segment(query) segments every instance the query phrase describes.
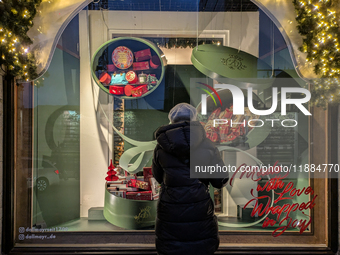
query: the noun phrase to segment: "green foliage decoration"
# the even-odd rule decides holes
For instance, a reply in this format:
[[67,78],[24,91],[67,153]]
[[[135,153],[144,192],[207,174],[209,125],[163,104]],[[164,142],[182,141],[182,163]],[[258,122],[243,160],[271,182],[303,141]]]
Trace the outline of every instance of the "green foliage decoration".
[[340,15],[340,0],[293,0],[296,12],[296,20],[298,24],[297,28],[299,32],[303,37],[303,43],[299,50],[308,54],[307,55],[306,61],[314,64],[314,71],[320,78],[312,82],[311,90],[312,98],[311,103],[316,106],[325,107],[330,103],[340,103],[340,47],[339,43],[340,39],[339,19]]
[[37,77],[34,54],[30,53],[30,45],[32,44],[32,40],[28,37],[27,32],[33,25],[33,19],[37,12],[37,8],[40,4],[42,0],[0,0],[0,67],[5,66],[5,70],[8,74],[23,80],[29,81]]

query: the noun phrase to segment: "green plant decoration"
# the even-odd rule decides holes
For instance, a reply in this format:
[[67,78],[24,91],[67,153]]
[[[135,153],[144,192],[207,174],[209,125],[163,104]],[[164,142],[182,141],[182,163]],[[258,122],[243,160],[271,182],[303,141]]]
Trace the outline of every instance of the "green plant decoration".
[[33,19],[37,12],[37,8],[42,0],[0,0],[0,64],[1,68],[4,66],[7,73],[8,74],[26,81],[32,80],[37,77],[35,61],[34,55],[30,51],[29,46],[33,43],[27,34],[28,30],[33,26]]
[[312,83],[311,90],[312,98],[311,103],[316,106],[325,107],[330,103],[340,103],[340,47],[339,43],[340,37],[339,22],[340,4],[340,0],[293,0],[296,12],[296,20],[298,24],[297,28],[299,32],[303,37],[303,43],[299,50],[308,54],[306,60],[314,64],[314,72],[321,78]]

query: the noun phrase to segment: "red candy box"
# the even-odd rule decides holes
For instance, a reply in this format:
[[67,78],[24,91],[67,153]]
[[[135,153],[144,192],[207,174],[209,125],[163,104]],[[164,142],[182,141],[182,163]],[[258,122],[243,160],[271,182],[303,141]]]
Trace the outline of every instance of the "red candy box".
[[130,85],[131,84],[137,83],[138,79],[138,78],[135,72],[134,71],[130,71],[126,73],[126,79]]
[[141,200],[152,200],[152,191],[144,191],[142,192],[127,192],[126,195],[126,199]]
[[133,70],[145,70],[150,69],[149,64],[149,62],[147,61],[143,62],[134,62],[133,65]]
[[146,93],[148,91],[147,89],[147,85],[143,85],[139,86],[135,88],[132,89],[131,94],[132,92],[132,97],[139,97]]
[[133,88],[134,87],[130,85],[126,85],[124,88],[125,95],[127,96],[131,96]]
[[152,168],[150,167],[144,167],[143,170],[144,181],[149,183],[149,178],[153,177],[152,170]]
[[111,86],[109,87],[109,91],[111,94],[118,95],[123,95],[124,93],[124,87],[122,86]]
[[137,62],[147,60],[151,58],[151,53],[150,49],[144,49],[146,50],[142,50],[135,52],[134,53],[135,58]]
[[111,76],[107,73],[105,72],[101,74],[99,78],[99,81],[104,84],[107,85],[111,82]]
[[154,57],[153,55],[150,61],[150,64],[151,68],[155,69],[158,68],[159,65],[161,64],[160,61],[159,57],[155,55]]
[[145,190],[150,190],[150,187],[148,182],[141,181],[136,179],[132,179],[128,181],[127,186],[130,187],[139,188]]

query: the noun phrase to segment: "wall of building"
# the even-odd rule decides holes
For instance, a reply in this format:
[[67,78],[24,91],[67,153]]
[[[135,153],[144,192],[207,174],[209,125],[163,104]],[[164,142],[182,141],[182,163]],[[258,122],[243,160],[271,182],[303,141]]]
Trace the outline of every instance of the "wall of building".
[[[3,77],[1,71],[0,72],[0,229],[2,229],[2,223],[3,213],[2,206],[3,186]],[[2,232],[1,230],[0,235],[0,249],[1,251]]]

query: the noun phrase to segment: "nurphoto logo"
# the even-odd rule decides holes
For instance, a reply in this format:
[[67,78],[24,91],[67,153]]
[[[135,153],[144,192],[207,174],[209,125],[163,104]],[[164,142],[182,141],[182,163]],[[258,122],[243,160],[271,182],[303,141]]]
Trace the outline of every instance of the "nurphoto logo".
[[[310,100],[311,96],[310,92],[307,89],[295,87],[282,87],[281,90],[281,115],[287,115],[286,109],[288,104],[292,104],[296,106],[304,115],[312,115],[303,105],[303,103],[306,103]],[[244,108],[244,104],[245,100],[244,95],[241,89],[234,85],[226,84],[216,84],[215,87],[217,89],[227,89],[231,92],[233,99],[233,115],[244,115],[245,111]],[[272,105],[270,109],[262,110],[258,110],[254,108],[253,103],[253,90],[251,87],[247,89],[247,101],[250,112],[256,115],[269,115],[275,112],[277,108],[278,104],[278,89],[275,87],[272,88]],[[202,94],[201,97],[202,103],[201,112],[202,116],[207,114],[207,94]],[[293,99],[287,98],[287,93],[298,93],[307,95],[303,98],[297,98]],[[203,83],[199,83],[206,86],[212,90],[218,98],[222,106],[221,98],[218,93],[215,89],[208,85]],[[201,89],[209,94],[216,105],[216,102],[212,94],[205,89]]]
[[[305,116],[310,116],[311,114],[303,104],[309,102],[311,94],[307,89],[299,87],[282,87],[280,93],[278,93],[278,87],[272,87],[272,103],[270,109],[264,109],[260,110],[255,108],[253,104],[253,88],[249,87],[247,90],[247,104],[248,106],[246,110],[248,114],[251,113],[257,116],[265,116],[273,114],[278,109],[278,96],[281,92],[281,116],[287,116],[287,105],[295,105]],[[221,97],[216,89],[229,90],[233,99],[233,115],[245,115],[245,97],[243,92],[238,86],[227,84],[216,84],[214,88],[207,84],[200,82],[197,83],[204,85],[213,92],[213,94],[204,88],[196,87],[207,93],[201,94],[201,115],[207,115],[207,99],[209,95],[217,108],[217,103],[214,95],[216,96],[222,107],[222,102]],[[241,122],[236,122],[232,119],[213,118],[213,127],[220,125],[226,124],[231,126],[236,125],[243,125],[244,127],[247,125],[252,128],[257,127],[258,128],[264,126],[265,122],[271,122],[271,127],[274,127],[274,123],[279,121],[283,127],[295,127],[299,123],[294,119],[285,119],[280,121],[279,119],[258,119],[256,118],[249,120],[247,124],[245,119]],[[302,98],[289,98],[287,95],[292,93],[296,93],[304,95],[306,96]]]

